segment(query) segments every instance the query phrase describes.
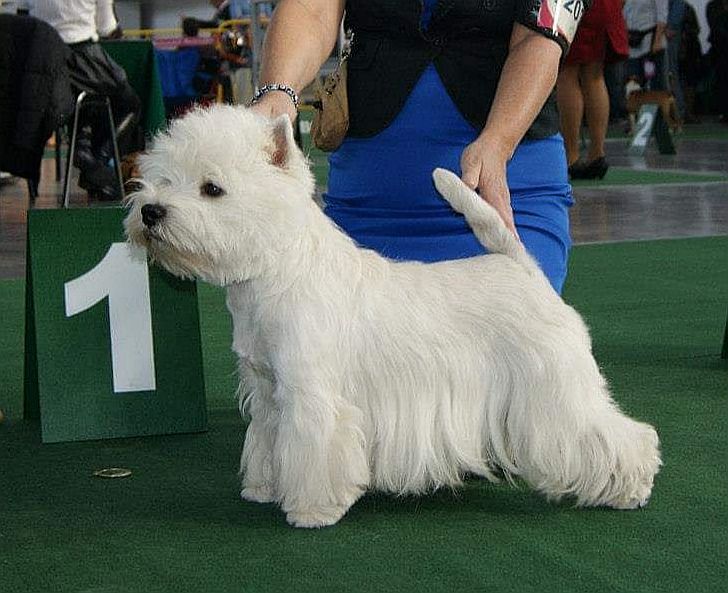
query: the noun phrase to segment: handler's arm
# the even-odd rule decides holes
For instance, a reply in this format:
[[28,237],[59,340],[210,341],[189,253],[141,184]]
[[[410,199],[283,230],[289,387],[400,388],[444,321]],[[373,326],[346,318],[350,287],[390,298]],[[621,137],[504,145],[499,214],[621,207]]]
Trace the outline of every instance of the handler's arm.
[[462,179],[467,185],[479,191],[481,197],[497,210],[509,229],[516,234],[506,177],[506,166],[517,146],[535,119],[555,85],[562,48],[557,42],[516,22],[511,36],[509,53],[501,74],[493,104],[483,130],[475,142],[466,147],[461,159]]
[[497,89],[493,104],[481,136],[488,140],[508,160],[540,111],[555,85],[562,51],[561,47],[554,41],[517,23],[512,33],[509,52]]
[[[299,93],[315,78],[321,66],[329,56],[336,42],[344,9],[345,0],[280,0],[275,9],[267,33],[263,50],[260,84],[279,83],[286,84]],[[255,110],[267,116],[274,117],[286,112],[295,121],[296,111],[289,97],[285,93],[273,91],[268,93],[254,106]]]

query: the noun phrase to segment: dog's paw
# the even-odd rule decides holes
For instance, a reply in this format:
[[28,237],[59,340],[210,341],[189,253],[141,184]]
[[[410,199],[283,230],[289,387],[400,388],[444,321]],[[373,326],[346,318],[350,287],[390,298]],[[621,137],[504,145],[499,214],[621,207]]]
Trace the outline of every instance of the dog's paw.
[[635,510],[640,509],[646,506],[649,501],[649,497],[642,499],[636,498],[620,501],[616,501],[608,506],[612,508],[618,510]]
[[240,494],[241,499],[252,502],[263,503],[269,503],[274,502],[275,498],[271,489],[264,485],[259,486],[250,486],[243,488]]
[[319,528],[333,525],[338,522],[345,513],[347,508],[340,506],[334,506],[332,507],[313,507],[305,509],[290,511],[286,514],[286,519],[289,524],[295,527],[304,528]]
[[642,508],[646,506],[650,500],[652,489],[652,480],[648,484],[644,484],[637,488],[636,491],[628,495],[622,495],[615,498],[607,503],[607,506],[619,510],[634,510]]

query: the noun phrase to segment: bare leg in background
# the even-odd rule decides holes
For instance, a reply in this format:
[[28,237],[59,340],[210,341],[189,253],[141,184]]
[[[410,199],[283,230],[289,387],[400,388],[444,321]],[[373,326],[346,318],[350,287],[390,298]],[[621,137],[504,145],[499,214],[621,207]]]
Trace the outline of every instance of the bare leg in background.
[[605,155],[604,145],[609,119],[609,97],[604,78],[603,63],[596,63],[581,64],[579,69],[581,86],[584,98],[584,112],[586,117],[590,140],[587,161],[591,162]]
[[579,158],[580,130],[584,112],[584,99],[579,81],[579,72],[580,66],[576,64],[571,64],[563,67],[557,79],[557,99],[560,116],[560,126],[562,135],[564,139],[567,159],[567,164],[571,167]]

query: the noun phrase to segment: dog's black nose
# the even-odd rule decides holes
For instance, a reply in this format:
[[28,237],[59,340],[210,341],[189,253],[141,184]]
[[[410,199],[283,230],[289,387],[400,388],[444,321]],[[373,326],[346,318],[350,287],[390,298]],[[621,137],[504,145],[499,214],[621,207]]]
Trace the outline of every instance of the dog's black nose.
[[166,213],[166,208],[159,204],[146,204],[141,209],[143,224],[150,228],[156,225],[159,221],[165,217]]

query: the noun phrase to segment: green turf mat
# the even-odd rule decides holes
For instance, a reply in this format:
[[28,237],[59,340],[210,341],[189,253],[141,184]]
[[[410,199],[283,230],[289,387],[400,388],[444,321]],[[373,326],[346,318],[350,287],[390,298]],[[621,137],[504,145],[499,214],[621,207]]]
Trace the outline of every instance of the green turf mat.
[[[603,185],[635,185],[681,183],[728,182],[728,176],[717,174],[706,174],[653,170],[642,170],[620,167],[610,167],[605,177],[600,180],[572,180],[573,187],[591,187]],[[314,149],[309,153],[309,157],[318,187],[325,188],[327,184],[328,168],[327,154]]]
[[[574,249],[565,297],[582,312],[592,328],[595,352],[623,409],[659,427],[665,463],[649,505],[641,511],[575,510],[567,504],[552,505],[528,491],[471,479],[457,495],[445,490],[419,499],[371,495],[359,502],[338,526],[314,532],[290,529],[275,507],[241,502],[237,496],[236,470],[244,430],[229,395],[234,386],[229,327],[221,290],[201,287],[200,297],[206,376],[211,408],[209,433],[202,434],[42,446],[34,426],[12,419],[0,426],[0,592],[251,592],[432,591],[555,592],[671,592],[712,593],[724,589],[728,573],[728,501],[726,491],[728,364],[718,358],[728,304],[728,237],[712,238],[581,246]],[[0,339],[0,407],[20,395],[22,371],[22,282],[2,281],[0,289],[5,314]],[[93,469],[111,466],[131,467],[133,477],[111,481],[90,477]]]
[[328,158],[329,154],[312,146],[307,148],[309,149],[307,154],[315,178],[317,187],[322,188],[327,187],[328,179],[328,169],[329,171]]
[[[681,130],[673,134],[673,138],[677,143],[681,140],[707,139],[712,140],[728,140],[728,126],[721,124],[716,121],[710,121],[710,118],[705,118],[704,122],[699,124],[688,124],[683,126]],[[624,133],[624,124],[613,124],[608,127],[607,138],[611,140],[622,140],[626,143],[631,143],[631,135]],[[589,133],[585,131],[587,138]]]
[[619,167],[610,167],[605,177],[600,180],[572,180],[573,187],[587,187],[603,185],[635,185],[681,183],[728,182],[728,176],[716,174],[704,174],[654,170],[641,170]]
[[675,135],[675,139],[679,141],[680,139],[692,140],[697,139],[704,140],[719,140],[728,141],[728,125],[717,123],[703,123],[705,124],[689,125],[685,126],[682,130]]
[[[55,159],[56,151],[55,147],[46,147],[44,151],[43,158],[46,159]],[[67,151],[67,149],[64,145],[61,150],[62,170],[62,175],[64,172],[65,162]]]

